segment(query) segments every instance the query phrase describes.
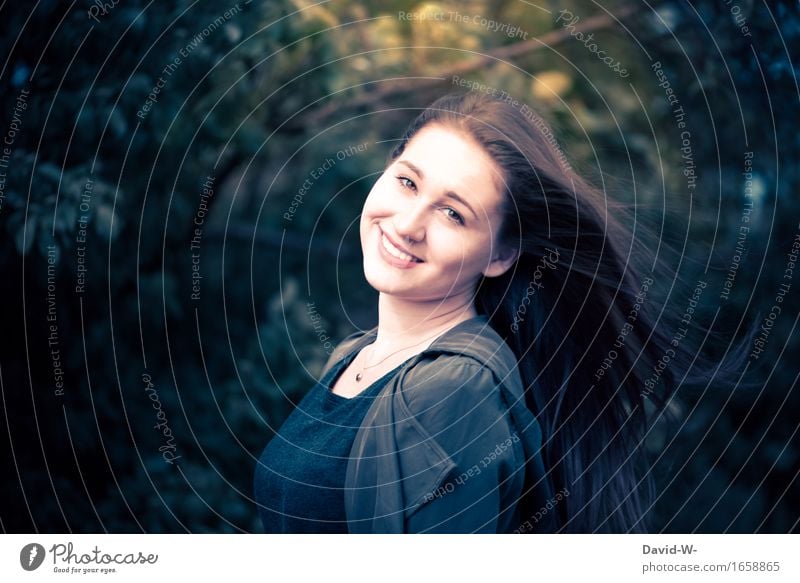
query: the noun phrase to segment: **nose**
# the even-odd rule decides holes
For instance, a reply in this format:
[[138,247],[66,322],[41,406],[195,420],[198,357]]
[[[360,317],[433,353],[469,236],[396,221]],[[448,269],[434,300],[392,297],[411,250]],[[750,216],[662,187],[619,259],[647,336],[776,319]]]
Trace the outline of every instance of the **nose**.
[[425,236],[425,228],[426,216],[425,203],[422,197],[418,197],[399,210],[395,215],[393,221],[395,231],[403,240],[403,242],[418,242],[423,240]]

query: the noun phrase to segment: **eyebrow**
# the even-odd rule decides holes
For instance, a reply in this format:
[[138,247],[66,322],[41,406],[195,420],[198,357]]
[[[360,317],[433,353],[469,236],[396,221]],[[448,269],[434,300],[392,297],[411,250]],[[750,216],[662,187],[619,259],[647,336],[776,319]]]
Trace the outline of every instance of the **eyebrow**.
[[[471,206],[460,196],[452,190],[448,190],[445,194],[446,197],[451,198],[459,202],[471,211],[476,220],[479,218]],[[398,162],[407,166],[414,172],[422,179],[424,179],[424,173],[415,165],[411,162],[406,160],[401,160]]]

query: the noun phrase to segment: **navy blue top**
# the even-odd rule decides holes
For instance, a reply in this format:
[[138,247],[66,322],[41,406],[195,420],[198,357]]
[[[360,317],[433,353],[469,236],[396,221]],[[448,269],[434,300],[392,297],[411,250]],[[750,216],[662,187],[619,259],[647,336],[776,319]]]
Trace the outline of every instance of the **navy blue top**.
[[349,398],[332,393],[330,389],[339,374],[355,357],[357,351],[335,364],[305,396],[265,447],[256,468],[254,483],[254,491],[265,533],[348,533],[344,501],[344,483],[349,454],[358,430],[375,397],[402,365],[385,374],[356,396]]

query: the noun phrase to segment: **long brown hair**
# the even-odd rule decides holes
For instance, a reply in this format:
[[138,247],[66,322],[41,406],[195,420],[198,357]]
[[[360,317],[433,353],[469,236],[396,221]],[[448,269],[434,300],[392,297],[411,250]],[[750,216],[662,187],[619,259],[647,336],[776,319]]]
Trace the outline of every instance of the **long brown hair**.
[[389,156],[390,161],[399,157],[417,132],[432,122],[463,133],[480,144],[503,172],[505,192],[502,227],[497,240],[519,250],[519,259],[502,277],[482,278],[476,290],[475,304],[514,351],[526,392],[526,404],[535,414],[544,432],[543,456],[552,492],[569,491],[555,506],[558,532],[648,532],[647,513],[655,491],[643,442],[656,418],[662,416],[679,383],[734,382],[747,350],[747,338],[732,349],[722,364],[695,352],[686,338],[688,331],[701,329],[695,320],[681,321],[682,307],[672,308],[653,300],[658,279],[668,281],[673,292],[688,298],[705,285],[681,282],[667,262],[648,258],[639,238],[649,233],[635,218],[633,204],[616,202],[573,170],[557,143],[551,128],[533,109],[474,91],[443,96],[419,113]]

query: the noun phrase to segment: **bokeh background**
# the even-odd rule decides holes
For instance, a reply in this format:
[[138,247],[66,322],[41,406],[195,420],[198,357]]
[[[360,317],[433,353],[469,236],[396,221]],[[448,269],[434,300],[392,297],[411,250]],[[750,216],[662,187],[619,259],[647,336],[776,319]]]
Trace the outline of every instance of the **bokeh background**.
[[[2,398],[0,524],[3,532],[260,532],[251,483],[256,459],[269,438],[314,381],[335,342],[354,330],[376,324],[378,295],[363,279],[357,226],[360,208],[394,141],[420,109],[447,91],[487,85],[533,107],[552,127],[569,163],[606,188],[610,198],[634,203],[651,222],[681,278],[709,281],[697,312],[699,320],[731,341],[752,321],[771,326],[764,353],[748,361],[747,377],[760,379],[756,387],[677,392],[678,432],[653,434],[649,442],[660,492],[652,517],[656,532],[789,532],[798,530],[800,471],[797,302],[800,277],[790,251],[800,232],[798,90],[800,18],[796,1],[627,1],[365,2],[286,0],[242,2],[85,2],[1,3],[0,68],[0,327],[0,394]],[[683,110],[692,148],[686,150],[666,89],[665,78]],[[672,297],[667,279],[658,282],[661,301],[686,305],[687,297]],[[720,297],[733,264],[738,265],[728,299]],[[781,314],[768,318],[784,283]],[[749,235],[738,238],[749,203]],[[602,49],[618,66],[600,61],[596,52]],[[722,352],[725,346],[706,343],[703,350]]]

